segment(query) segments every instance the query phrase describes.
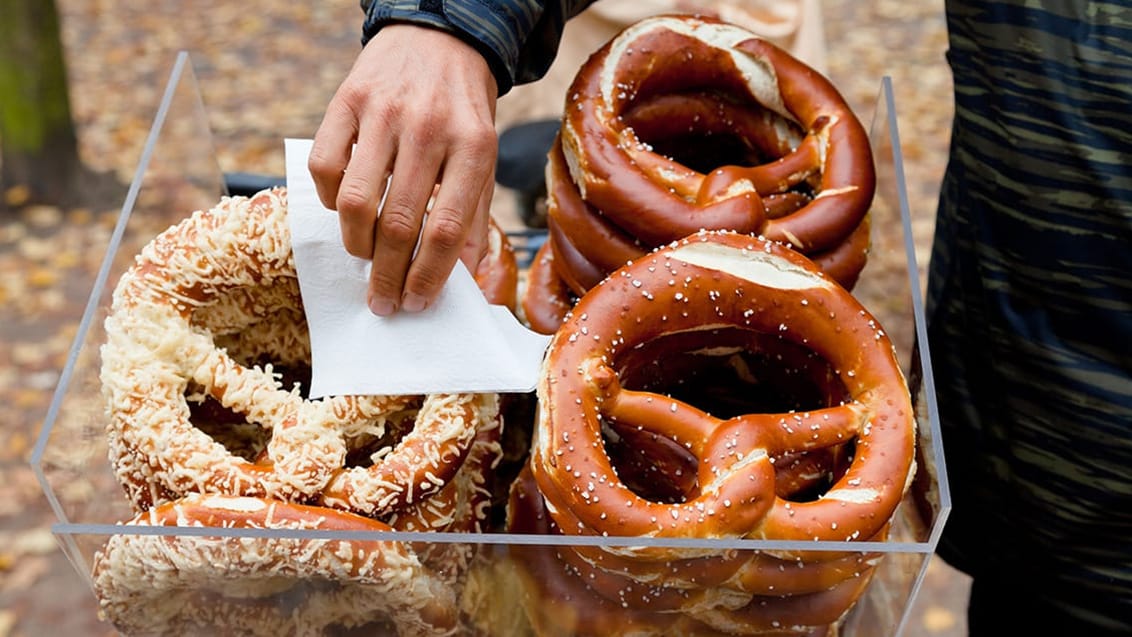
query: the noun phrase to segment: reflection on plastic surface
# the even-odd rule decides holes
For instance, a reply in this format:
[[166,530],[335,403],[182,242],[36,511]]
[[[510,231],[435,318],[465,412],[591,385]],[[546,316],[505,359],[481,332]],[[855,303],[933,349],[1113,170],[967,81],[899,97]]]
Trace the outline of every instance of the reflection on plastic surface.
[[[677,539],[549,535],[545,517],[507,526],[507,487],[521,470],[535,407],[529,395],[504,395],[505,431],[478,534],[456,526],[379,525],[371,520],[356,526],[330,523],[343,513],[325,510],[316,523],[288,524],[284,515],[254,524],[136,514],[107,460],[106,413],[98,373],[111,292],[144,244],[194,210],[212,207],[225,188],[211,148],[208,124],[186,55],[177,59],[160,111],[32,461],[60,521],[53,529],[79,573],[106,599],[128,600],[128,610],[105,609],[129,632],[154,632],[134,621],[157,622],[175,634],[450,634],[547,635],[610,634],[636,627],[640,634],[713,634],[742,627],[771,631],[765,634],[889,636],[899,634],[950,506],[935,421],[927,353],[916,347],[923,324],[890,84],[883,80],[871,136],[878,169],[878,196],[873,208],[874,251],[904,251],[906,267],[895,274],[866,268],[853,292],[879,319],[894,342],[912,389],[920,432],[916,479],[884,536],[861,542]],[[619,573],[618,547],[667,547],[690,556],[644,573]],[[127,555],[114,563],[130,572],[111,577],[108,555]],[[896,241],[875,228],[903,226]],[[696,562],[702,552],[727,555]],[[841,618],[835,631],[822,625]]]

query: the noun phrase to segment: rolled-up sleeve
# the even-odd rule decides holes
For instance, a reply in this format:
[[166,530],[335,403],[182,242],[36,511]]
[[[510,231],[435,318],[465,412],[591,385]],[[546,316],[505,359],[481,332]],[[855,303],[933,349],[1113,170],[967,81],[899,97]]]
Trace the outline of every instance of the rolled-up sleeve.
[[536,80],[543,76],[553,61],[567,20],[590,4],[594,0],[541,2],[526,0],[363,0],[362,5],[366,12],[362,41],[364,46],[383,26],[395,23],[414,23],[444,30],[460,38],[475,48],[484,56],[497,81],[500,95],[507,93],[514,85]]

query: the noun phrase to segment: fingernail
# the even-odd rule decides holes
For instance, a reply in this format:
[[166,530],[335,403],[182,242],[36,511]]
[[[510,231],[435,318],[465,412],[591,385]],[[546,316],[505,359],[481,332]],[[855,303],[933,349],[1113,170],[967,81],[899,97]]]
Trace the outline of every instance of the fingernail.
[[390,316],[396,312],[396,305],[388,299],[375,297],[370,299],[369,304],[372,313],[379,316]]
[[427,300],[425,297],[415,294],[406,294],[402,301],[402,306],[405,311],[410,312],[418,312],[424,310],[427,305]]

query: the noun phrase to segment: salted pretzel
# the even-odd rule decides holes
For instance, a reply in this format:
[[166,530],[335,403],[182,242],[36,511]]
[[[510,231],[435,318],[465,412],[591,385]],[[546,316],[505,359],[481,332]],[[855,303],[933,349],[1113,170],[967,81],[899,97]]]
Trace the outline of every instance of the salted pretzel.
[[525,293],[521,297],[520,304],[524,320],[532,330],[545,334],[552,334],[557,330],[576,301],[576,297],[558,274],[554,265],[555,256],[548,243],[543,243],[536,252],[527,273]]
[[[550,149],[546,171],[549,245],[557,278],[577,299],[616,269],[655,248],[703,229],[761,234],[807,254],[841,285],[852,289],[867,260],[869,245],[868,211],[875,193],[875,169],[866,131],[834,86],[817,72],[770,43],[734,25],[703,16],[656,16],[629,26],[587,60],[568,89],[560,133]],[[540,271],[540,285],[528,285],[525,297],[563,296]],[[565,310],[542,320],[544,326],[561,324]],[[548,314],[562,303],[543,303],[539,308]]]
[[[101,387],[109,409],[109,444],[114,470],[136,509],[143,510],[193,492],[268,497],[297,502],[316,502],[377,517],[437,491],[453,477],[467,453],[492,398],[486,395],[376,396],[341,396],[318,400],[305,400],[297,387],[283,387],[271,363],[255,366],[252,355],[309,356],[309,343],[284,353],[270,343],[274,336],[293,346],[304,332],[286,216],[286,191],[278,188],[249,197],[226,198],[210,210],[199,211],[150,241],[118,283],[106,324],[107,341],[102,349]],[[187,395],[204,396],[271,435],[260,458],[239,457],[194,424]],[[366,466],[346,466],[345,459],[355,439],[383,437],[390,420],[410,414],[414,427]]]
[[[392,624],[399,635],[453,635],[458,627],[454,591],[424,566],[404,543],[364,539],[343,540],[319,538],[317,531],[383,532],[391,529],[381,522],[341,511],[258,498],[195,494],[136,515],[95,555],[92,578],[101,616],[126,635],[192,634],[195,630],[274,637],[281,635],[320,635],[328,629]],[[183,536],[174,529],[163,535],[131,533],[131,528],[156,526],[205,527],[296,531],[294,535],[253,537]]]
[[[514,566],[520,574],[523,584],[521,602],[535,635],[541,637],[583,635],[622,635],[645,636],[719,634],[702,624],[683,615],[659,613],[623,607],[593,591],[570,567],[557,557],[558,547],[533,544],[515,544],[510,549]],[[545,505],[526,467],[512,485],[507,508],[507,530],[512,533],[546,536],[557,531],[546,512]]]
[[519,269],[513,248],[506,234],[495,220],[490,218],[487,236],[487,251],[474,273],[474,279],[490,304],[506,306],[514,313],[517,308]]
[[[908,390],[891,344],[881,327],[855,299],[800,254],[764,238],[725,232],[701,232],[653,253],[620,270],[580,300],[569,319],[552,339],[538,390],[541,408],[531,455],[531,468],[552,514],[565,533],[652,537],[741,538],[827,541],[869,540],[888,523],[905,491],[914,467],[914,418]],[[722,327],[771,334],[813,351],[834,369],[849,398],[805,411],[715,417],[679,399],[623,387],[621,362],[628,352],[667,335],[716,329]],[[624,429],[639,428],[673,440],[690,451],[697,460],[697,481],[678,503],[655,502],[637,495],[622,481],[604,450],[603,429],[611,422]],[[776,496],[773,457],[846,444],[854,445],[850,465],[818,499],[796,502]],[[677,549],[624,549],[637,557],[664,560],[688,556]],[[569,520],[558,520],[560,511],[569,511]]]
[[[608,547],[579,545],[556,548],[556,558],[583,576],[593,590],[626,608],[669,612],[724,607],[734,610],[757,598],[776,598],[827,593],[848,580],[860,581],[870,577],[881,556],[874,552],[847,552],[831,559],[824,551],[810,551],[790,557],[780,557],[772,551],[741,550],[725,551],[721,554],[656,561],[636,559],[632,556],[621,555]],[[518,488],[524,497],[537,497],[539,501],[522,503],[514,515],[546,518],[547,534],[560,534],[559,520],[570,528],[580,528],[579,522],[568,509],[555,511],[551,518],[533,485],[524,482]],[[847,610],[863,590],[844,598],[847,589],[855,589],[854,585],[846,585],[839,594],[828,596],[825,612],[839,614]],[[887,526],[869,541],[883,541],[887,536]],[[529,470],[519,480],[530,480]]]
[[[836,404],[848,398],[845,388],[827,362],[808,349],[771,335],[734,328],[718,328],[710,330],[676,333],[654,339],[624,353],[619,362],[622,384],[634,390],[670,394],[718,416],[758,411],[804,411],[812,405]],[[696,460],[691,452],[667,438],[609,421],[605,451],[616,461],[620,478],[636,492],[650,491],[670,497],[690,491],[696,476]],[[846,445],[774,457],[776,495],[795,501],[825,488],[844,472],[850,452]]]
[[[583,199],[603,212],[618,226],[649,245],[657,246],[706,228],[759,233],[807,252],[832,248],[857,228],[870,206],[876,183],[870,145],[865,130],[835,88],[817,72],[770,43],[741,28],[708,18],[688,16],[657,16],[627,27],[582,66],[568,92],[560,140],[571,176]],[[769,164],[716,166],[707,175],[654,152],[626,121],[634,106],[666,94],[711,91],[699,104],[727,108],[734,102],[754,110],[767,123],[755,128],[782,131],[769,142],[755,138],[743,117],[719,117],[720,126],[729,125],[753,146],[790,148],[785,155],[772,154]],[[812,182],[813,201],[778,218],[769,218],[761,199],[791,190],[805,182]]]
[[[524,608],[538,635],[715,635],[726,634],[775,635],[783,637],[820,637],[829,634],[829,627],[843,617],[867,585],[869,573],[862,570],[860,578],[840,577],[819,588],[792,595],[783,590],[780,594],[752,595],[733,589],[721,588],[709,581],[679,589],[642,583],[579,560],[584,551],[595,547],[526,544],[512,547],[516,567],[525,575]],[[513,483],[508,506],[508,531],[515,533],[554,535],[560,533],[528,468]],[[704,572],[704,566],[680,562],[657,565],[667,569],[667,581],[683,576],[692,579]],[[730,560],[712,559],[715,564],[753,562],[760,558],[746,553]]]

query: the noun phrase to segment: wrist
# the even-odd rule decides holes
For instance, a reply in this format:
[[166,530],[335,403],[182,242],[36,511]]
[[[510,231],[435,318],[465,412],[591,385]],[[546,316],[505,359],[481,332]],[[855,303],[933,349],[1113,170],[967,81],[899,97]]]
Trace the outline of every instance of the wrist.
[[[392,0],[371,0],[363,27],[362,45],[367,44],[378,32],[395,24],[408,24],[440,30],[456,38],[476,51],[486,64],[495,82],[497,97],[506,93],[513,87],[519,48],[525,38],[526,32],[511,31],[523,27],[490,12],[486,4],[483,8],[489,13],[482,15],[477,13],[474,20],[461,20],[446,13],[441,2],[421,2],[403,3]],[[507,24],[510,28],[502,28],[502,24]]]

